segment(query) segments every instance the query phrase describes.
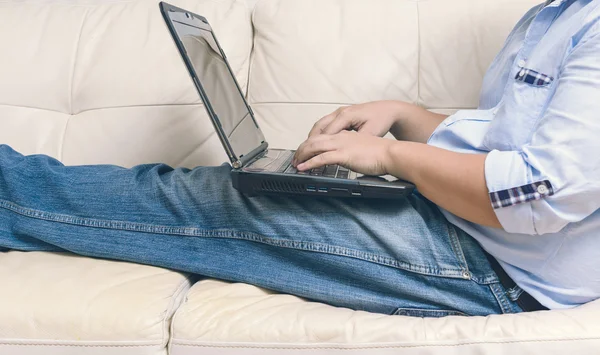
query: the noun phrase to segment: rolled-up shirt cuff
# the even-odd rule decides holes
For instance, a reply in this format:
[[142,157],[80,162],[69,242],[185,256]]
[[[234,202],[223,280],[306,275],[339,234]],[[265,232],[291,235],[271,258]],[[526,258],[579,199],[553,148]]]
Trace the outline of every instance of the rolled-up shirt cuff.
[[536,234],[533,218],[533,212],[530,200],[538,199],[536,195],[532,197],[527,194],[537,183],[530,181],[529,167],[519,152],[513,151],[501,151],[495,150],[488,153],[485,163],[485,177],[490,197],[490,202],[494,208],[496,215],[504,230],[510,233],[518,233],[531,235]]

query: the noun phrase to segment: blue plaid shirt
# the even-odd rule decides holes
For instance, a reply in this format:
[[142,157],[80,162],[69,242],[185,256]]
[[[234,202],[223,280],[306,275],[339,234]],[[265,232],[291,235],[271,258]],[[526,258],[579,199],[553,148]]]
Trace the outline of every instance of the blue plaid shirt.
[[538,6],[529,11],[517,25],[485,76],[478,110],[460,111],[443,122],[430,137],[429,144],[458,152],[486,153],[485,174],[491,202],[504,229],[489,228],[473,224],[444,211],[449,220],[475,237],[490,254],[494,255],[517,284],[548,308],[569,308],[600,298],[600,0],[556,0]]

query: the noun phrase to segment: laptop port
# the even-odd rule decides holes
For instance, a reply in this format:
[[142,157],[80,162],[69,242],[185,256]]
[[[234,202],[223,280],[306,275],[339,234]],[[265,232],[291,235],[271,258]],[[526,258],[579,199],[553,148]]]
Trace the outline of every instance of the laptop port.
[[352,190],[352,196],[362,196],[362,192],[358,190]]
[[328,188],[324,187],[320,187],[318,190],[318,192],[320,192],[324,193],[328,192]]
[[309,192],[316,192],[317,190],[315,186],[307,186],[306,189]]

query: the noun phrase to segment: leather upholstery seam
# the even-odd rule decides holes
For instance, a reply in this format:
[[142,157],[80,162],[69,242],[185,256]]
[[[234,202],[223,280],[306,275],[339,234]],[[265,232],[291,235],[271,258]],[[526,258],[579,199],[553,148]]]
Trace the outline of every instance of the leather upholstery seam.
[[73,113],[73,87],[76,69],[77,69],[77,59],[79,52],[80,44],[84,26],[89,12],[89,10],[86,10],[83,16],[79,30],[79,35],[76,42],[75,46],[72,70],[70,74],[69,87],[69,114],[72,115]]
[[[120,106],[110,106],[86,109],[72,114],[65,112],[46,108],[22,105],[16,105],[4,103],[0,103],[0,107],[10,107],[45,111],[58,113],[65,115],[76,116],[83,113],[96,111],[116,109],[141,108],[156,107],[171,107],[175,106],[188,107],[203,107],[203,103],[187,103],[167,104],[169,103],[161,104],[136,104]],[[248,96],[248,103],[253,107],[259,105],[329,105],[346,106],[353,105],[353,103],[320,102],[309,102],[283,101],[279,102],[275,101],[259,102],[251,102]],[[461,110],[472,109],[472,107],[426,107],[426,109],[433,110]]]
[[20,346],[27,347],[35,346],[52,347],[88,347],[111,348],[122,348],[145,347],[159,347],[163,346],[162,342],[158,343],[154,343],[140,344],[139,345],[133,344],[91,344],[59,343],[54,344],[52,343],[40,343],[32,344],[22,343],[18,343],[0,342],[0,346],[12,346],[16,347]]
[[[81,3],[75,4],[71,1],[67,0],[55,0],[52,4],[67,5],[74,8],[82,7],[80,8],[90,8],[105,5],[123,4],[134,3],[137,1],[135,0],[103,0],[102,2],[94,3],[91,2],[87,3]],[[39,1],[29,0],[18,1],[17,4],[39,4]],[[4,6],[7,5],[14,5],[9,2],[5,1],[0,1],[0,5]]]
[[176,289],[170,297],[170,301],[165,311],[165,315],[162,322],[162,332],[161,336],[162,340],[162,345],[166,347],[170,341],[171,335],[171,331],[170,327],[172,322],[171,321],[174,317],[179,307],[180,306],[175,304],[175,303],[179,295],[186,289],[189,284],[190,288],[192,284],[192,279],[191,275],[186,275],[185,279],[181,281]]
[[[259,105],[325,105],[348,106],[356,104],[354,103],[331,102],[323,101],[325,102],[303,101],[258,101],[254,102],[250,101],[249,102],[252,107]],[[423,107],[430,110],[438,110],[442,109],[447,110],[472,110],[472,107],[449,107],[443,106],[445,107]]]
[[343,347],[338,345],[328,346],[312,346],[308,344],[305,346],[292,346],[288,347],[276,346],[271,347],[267,346],[256,346],[249,344],[244,346],[240,345],[223,345],[203,344],[179,342],[175,340],[172,342],[174,346],[182,346],[208,348],[235,349],[253,349],[276,350],[345,350],[349,351],[360,350],[385,349],[408,348],[454,347],[479,345],[504,344],[542,343],[547,342],[551,343],[562,342],[600,340],[600,337],[584,337],[580,338],[544,339],[514,340],[507,340],[472,342],[457,343],[449,344],[420,344],[374,345],[370,345],[358,344],[354,346],[350,343],[348,347]]
[[60,140],[60,145],[58,153],[58,157],[59,161],[63,161],[64,157],[64,147],[65,139],[67,132],[69,124],[71,121],[72,115],[68,115],[70,116],[67,116],[65,124]]
[[[237,345],[223,345],[188,343],[172,338],[172,344],[175,346],[183,346],[209,348],[257,349],[274,350],[317,350],[321,349],[342,350],[375,349],[414,348],[437,347],[451,347],[477,345],[496,344],[509,344],[532,343],[578,341],[600,340],[600,337],[582,337],[578,338],[544,339],[516,340],[485,341],[481,342],[469,342],[449,344],[426,344],[412,345],[408,344],[388,345],[370,345],[358,344],[352,347],[330,346],[312,346],[309,344],[306,346],[295,346],[287,347],[275,346],[271,347],[267,346],[256,346],[249,344],[245,346]],[[22,347],[37,346],[72,347],[91,347],[108,348],[113,347],[117,348],[138,347],[149,347],[162,346],[162,342],[141,344],[78,344],[70,343],[60,344],[45,343],[33,344],[0,342],[0,346],[24,346]]]
[[62,131],[61,141],[58,154],[59,160],[61,161],[63,160],[64,146],[66,136],[71,118],[73,114],[73,88],[75,73],[77,66],[77,59],[79,52],[80,44],[84,26],[89,12],[89,8],[84,13],[79,30],[79,35],[76,42],[75,46],[73,62],[72,70],[70,74],[69,87],[69,110],[68,115],[63,132]]
[[187,103],[167,104],[169,103],[161,104],[137,104],[118,106],[112,106],[93,108],[80,111],[76,113],[70,113],[57,110],[39,107],[30,106],[22,105],[16,105],[4,103],[0,103],[0,107],[10,107],[36,110],[59,113],[60,114],[72,116],[76,116],[80,114],[88,112],[105,110],[118,109],[138,108],[159,107],[171,107],[175,106],[188,107],[203,107],[203,103]]

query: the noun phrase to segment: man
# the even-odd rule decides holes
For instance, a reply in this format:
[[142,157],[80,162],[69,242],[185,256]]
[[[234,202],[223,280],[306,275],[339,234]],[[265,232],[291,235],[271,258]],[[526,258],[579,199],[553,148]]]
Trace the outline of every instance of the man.
[[[600,16],[600,0],[557,0],[533,8],[517,25],[485,77],[479,110],[461,111],[448,118],[402,102],[375,102],[340,109],[316,123],[307,141],[299,147],[293,163],[301,170],[338,163],[365,174],[391,174],[416,184],[420,192],[400,201],[375,201],[319,200],[303,197],[245,197],[232,188],[229,178],[230,166],[174,170],[164,165],[145,165],[127,169],[111,166],[66,167],[47,156],[24,157],[5,146],[0,146],[0,247],[19,250],[69,251],[83,255],[145,263],[232,281],[244,282],[336,305],[376,312],[419,316],[480,315],[572,307],[600,298],[600,260],[596,257],[600,241],[600,195]],[[390,130],[397,141],[380,138]]]

